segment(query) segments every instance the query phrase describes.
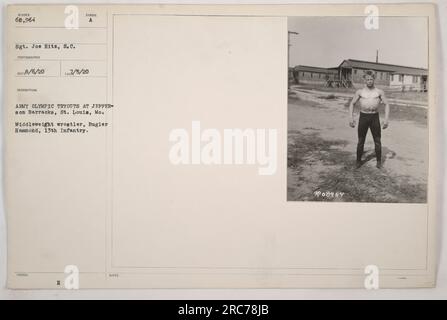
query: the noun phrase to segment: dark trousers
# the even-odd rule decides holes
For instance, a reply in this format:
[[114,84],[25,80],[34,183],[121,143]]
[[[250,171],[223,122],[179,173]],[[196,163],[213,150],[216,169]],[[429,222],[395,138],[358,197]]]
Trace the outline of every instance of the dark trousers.
[[374,140],[375,148],[375,152],[377,161],[380,162],[381,160],[381,129],[379,117],[379,113],[375,113],[371,114],[365,113],[360,112],[358,127],[358,133],[357,156],[357,161],[361,161],[362,153],[363,155],[364,145],[368,129],[370,129]]

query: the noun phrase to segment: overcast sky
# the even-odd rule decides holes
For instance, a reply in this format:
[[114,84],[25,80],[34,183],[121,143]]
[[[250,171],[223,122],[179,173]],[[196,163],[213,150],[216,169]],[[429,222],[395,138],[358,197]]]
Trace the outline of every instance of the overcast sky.
[[364,17],[288,17],[288,30],[298,32],[300,35],[291,35],[290,66],[301,65],[328,67],[334,67],[339,65],[343,59],[353,59],[375,61],[376,50],[379,49],[379,62],[424,68],[428,68],[428,30],[426,17],[379,17],[379,30],[367,30],[364,26]]

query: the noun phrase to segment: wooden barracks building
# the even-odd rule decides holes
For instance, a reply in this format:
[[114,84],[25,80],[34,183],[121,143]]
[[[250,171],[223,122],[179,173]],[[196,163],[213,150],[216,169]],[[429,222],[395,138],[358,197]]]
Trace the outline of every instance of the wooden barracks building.
[[338,67],[330,68],[325,68],[301,65],[294,67],[292,72],[295,83],[300,84],[310,84],[334,87],[360,87],[364,85],[363,75],[365,70],[374,70],[376,74],[375,84],[380,87],[404,91],[427,91],[427,85],[428,69],[424,69],[390,64],[388,64],[350,59],[346,59]]

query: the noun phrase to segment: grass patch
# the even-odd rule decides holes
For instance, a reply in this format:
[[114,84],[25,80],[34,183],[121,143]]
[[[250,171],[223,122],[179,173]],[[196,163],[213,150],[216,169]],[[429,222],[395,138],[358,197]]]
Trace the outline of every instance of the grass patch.
[[320,96],[317,98],[329,100],[333,100],[337,98],[334,94],[329,94],[331,95],[324,96]]
[[[344,149],[347,143],[343,140],[324,140],[316,133],[303,133],[299,131],[289,131],[288,138],[288,189],[287,200],[292,201],[334,201],[357,202],[391,202],[422,203],[426,202],[426,184],[413,184],[408,176],[391,176],[386,168],[381,170],[365,164],[359,169],[354,169],[355,159],[355,149],[351,152]],[[343,197],[315,197],[314,191],[324,192],[343,193]],[[366,158],[375,164],[374,155],[372,154]]]

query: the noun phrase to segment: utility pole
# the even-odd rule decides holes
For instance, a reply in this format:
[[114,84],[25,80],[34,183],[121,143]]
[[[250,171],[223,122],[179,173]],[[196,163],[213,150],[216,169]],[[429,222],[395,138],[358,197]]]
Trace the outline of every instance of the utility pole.
[[379,50],[376,50],[376,63],[378,63],[379,57]]
[[291,34],[296,35],[300,34],[297,32],[292,31],[288,31],[288,48],[287,65],[287,77],[288,89],[290,89],[289,76],[290,58],[290,47],[292,46],[290,40],[290,36]]

